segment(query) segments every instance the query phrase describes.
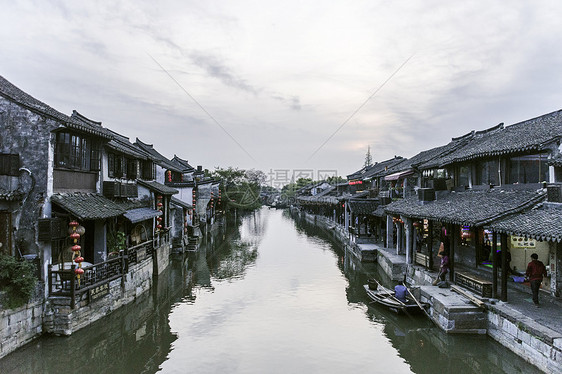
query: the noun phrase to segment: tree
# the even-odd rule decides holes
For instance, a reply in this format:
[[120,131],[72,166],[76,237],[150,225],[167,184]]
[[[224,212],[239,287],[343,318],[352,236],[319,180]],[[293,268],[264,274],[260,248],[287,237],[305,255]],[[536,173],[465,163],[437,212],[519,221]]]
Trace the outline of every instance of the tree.
[[372,158],[370,150],[370,146],[369,144],[368,149],[365,158],[365,162],[364,167],[367,168],[372,165]]
[[261,186],[265,180],[265,174],[261,171],[253,169],[247,171],[245,170],[231,167],[225,168],[216,167],[214,172],[212,173],[212,177],[220,180],[220,187],[223,192],[221,196],[224,204],[225,210],[237,209],[246,210],[254,210],[261,206],[260,194]]

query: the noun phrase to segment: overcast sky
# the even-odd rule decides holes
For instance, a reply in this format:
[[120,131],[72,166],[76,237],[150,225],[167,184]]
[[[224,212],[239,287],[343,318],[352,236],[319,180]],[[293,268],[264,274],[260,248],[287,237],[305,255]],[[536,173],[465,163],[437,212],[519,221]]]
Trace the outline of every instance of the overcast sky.
[[409,157],[473,130],[481,130],[502,122],[510,124],[562,109],[562,1],[309,1],[305,0],[265,1],[11,1],[3,0],[0,15],[0,75],[31,95],[68,115],[75,110],[132,139],[151,143],[166,157],[179,156],[206,168],[233,166],[269,170],[335,170],[343,176],[361,168],[369,145],[375,162],[399,155]]

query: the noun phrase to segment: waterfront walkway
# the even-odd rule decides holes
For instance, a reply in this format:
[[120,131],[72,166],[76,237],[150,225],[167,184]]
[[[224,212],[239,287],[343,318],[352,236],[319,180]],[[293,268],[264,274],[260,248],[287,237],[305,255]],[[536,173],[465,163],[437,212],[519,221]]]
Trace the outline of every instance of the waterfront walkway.
[[[513,315],[515,317],[520,318],[524,316],[530,318],[536,323],[541,325],[553,331],[558,337],[562,337],[562,299],[550,295],[549,293],[541,291],[539,295],[540,307],[538,308],[532,303],[532,296],[530,288],[527,284],[519,284],[512,282],[508,282],[508,288],[507,302],[503,302],[495,299],[483,299],[486,303],[487,307],[491,309],[496,309],[504,313]],[[378,245],[378,250],[383,254],[387,261],[391,262],[395,265],[406,264],[405,255],[397,255],[395,248],[384,248]],[[435,278],[437,272],[424,269],[428,273],[432,274],[431,278]],[[369,249],[372,249],[373,244],[369,244]],[[475,269],[468,271],[476,273]],[[422,269],[422,266],[413,265]],[[462,268],[463,272],[468,269]],[[358,245],[363,247],[363,244]]]
[[[482,298],[467,290],[465,292],[484,302],[484,307],[487,312],[487,318],[481,320],[479,313],[469,309],[465,311],[466,315],[458,315],[453,317],[454,310],[459,307],[458,303],[460,295],[449,288],[442,289],[431,285],[431,280],[436,278],[437,272],[413,264],[414,269],[410,268],[408,272],[412,270],[417,274],[415,284],[423,287],[424,293],[434,300],[434,309],[438,304],[440,309],[445,305],[446,309],[453,308],[437,316],[433,315],[434,322],[446,331],[457,332],[485,331],[488,335],[538,367],[547,372],[560,372],[562,368],[562,300],[547,293],[541,291],[539,295],[540,307],[536,307],[533,302],[530,287],[526,284],[507,282],[507,302],[491,298]],[[405,255],[397,255],[395,249],[379,247],[379,263],[386,273],[392,268],[391,279],[398,281],[404,273],[400,274],[400,269],[407,268]],[[457,266],[454,270],[482,275],[485,271]],[[463,296],[467,304],[475,305]],[[458,302],[451,304],[450,301],[454,299]],[[479,328],[485,327],[484,331]]]

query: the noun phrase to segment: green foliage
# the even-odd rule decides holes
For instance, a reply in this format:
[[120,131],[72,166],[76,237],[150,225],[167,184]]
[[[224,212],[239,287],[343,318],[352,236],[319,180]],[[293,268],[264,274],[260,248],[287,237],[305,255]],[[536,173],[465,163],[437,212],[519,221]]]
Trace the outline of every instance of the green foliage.
[[265,181],[266,177],[263,172],[255,169],[246,170],[230,167],[225,169],[217,167],[213,173],[212,177],[221,181],[222,201],[225,210],[239,209],[240,210],[255,210],[261,206],[260,193],[262,185]]
[[23,305],[27,302],[33,294],[37,281],[35,274],[36,270],[35,265],[29,262],[16,260],[13,256],[0,255],[0,290],[6,292],[1,300],[3,306],[9,309],[13,309]]
[[290,183],[284,186],[283,187],[281,191],[282,194],[290,198],[294,196],[296,191],[301,188],[314,183],[313,179],[307,178],[300,178],[294,183]]
[[110,255],[117,255],[121,250],[125,250],[126,246],[126,234],[121,231],[113,231],[108,234],[107,239],[107,248]]

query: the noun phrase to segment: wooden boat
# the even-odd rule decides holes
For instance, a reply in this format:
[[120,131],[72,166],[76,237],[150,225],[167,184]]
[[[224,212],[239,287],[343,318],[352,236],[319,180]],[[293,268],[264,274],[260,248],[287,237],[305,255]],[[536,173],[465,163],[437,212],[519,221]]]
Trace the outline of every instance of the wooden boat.
[[364,285],[367,295],[375,302],[386,307],[396,313],[416,314],[423,311],[420,305],[425,308],[429,305],[426,303],[419,304],[408,293],[402,301],[395,296],[395,291],[388,289],[377,283],[376,289],[370,281],[371,286],[368,284]]

